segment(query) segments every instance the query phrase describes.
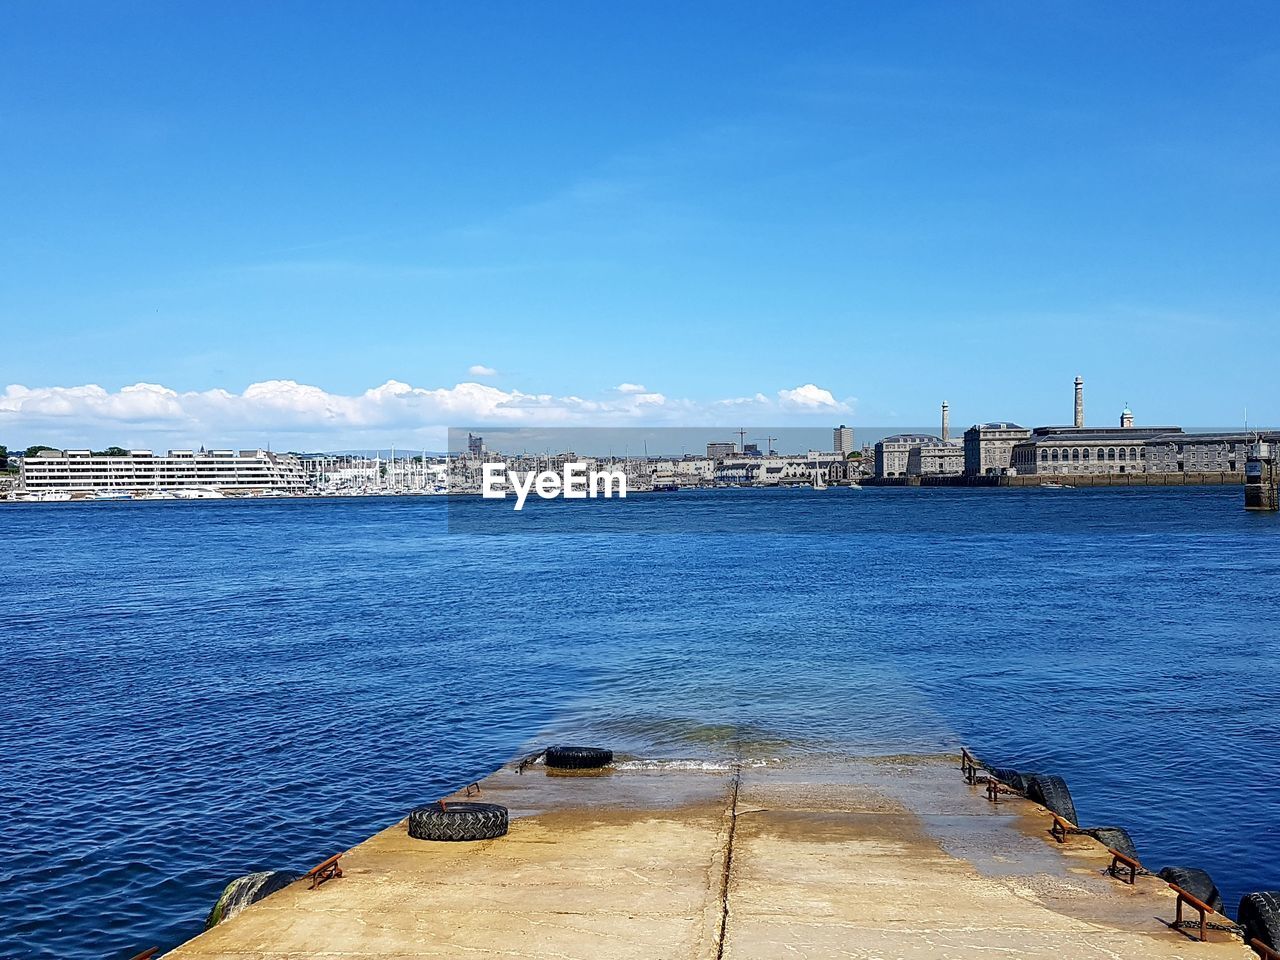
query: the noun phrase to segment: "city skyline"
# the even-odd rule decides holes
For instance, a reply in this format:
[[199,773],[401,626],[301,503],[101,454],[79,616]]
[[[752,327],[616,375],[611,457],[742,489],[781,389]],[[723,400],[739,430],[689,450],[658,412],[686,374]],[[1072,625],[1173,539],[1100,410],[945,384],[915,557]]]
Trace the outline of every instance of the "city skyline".
[[1275,271],[1280,195],[1274,172],[1280,69],[1269,41],[1280,22],[1274,5],[1240,3],[1231,16],[1178,4],[1154,21],[1145,7],[1091,2],[1031,10],[994,4],[804,5],[711,4],[694,9],[652,4],[622,22],[606,9],[575,3],[544,10],[377,4],[316,10],[284,4],[221,9],[6,6],[0,17],[0,172],[11,186],[0,245],[6,264],[0,290],[0,443],[62,431],[47,442],[104,442],[283,439],[321,448],[415,439],[409,429],[517,420],[531,411],[575,422],[930,423],[943,396],[961,421],[1058,421],[1061,383],[1084,371],[1099,422],[1126,403],[1144,416],[1209,426],[1280,422],[1280,397],[1242,358],[1280,348]]

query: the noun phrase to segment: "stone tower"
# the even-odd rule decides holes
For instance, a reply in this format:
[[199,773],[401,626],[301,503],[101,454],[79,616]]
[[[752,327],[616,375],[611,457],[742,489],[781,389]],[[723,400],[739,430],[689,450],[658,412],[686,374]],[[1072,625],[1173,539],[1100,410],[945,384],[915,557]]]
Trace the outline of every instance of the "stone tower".
[[1134,425],[1134,416],[1127,404],[1121,414],[1120,421],[1120,428],[1132,429]]
[[1084,424],[1083,377],[1077,376],[1074,381],[1075,389],[1074,418],[1074,426],[1077,428],[1083,428]]
[[941,405],[941,439],[945,442],[949,440],[949,404],[944,400]]

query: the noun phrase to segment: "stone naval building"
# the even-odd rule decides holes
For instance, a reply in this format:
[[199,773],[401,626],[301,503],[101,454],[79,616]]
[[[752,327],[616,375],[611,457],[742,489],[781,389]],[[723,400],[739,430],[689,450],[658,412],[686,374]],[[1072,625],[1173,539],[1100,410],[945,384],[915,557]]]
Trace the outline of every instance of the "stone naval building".
[[949,405],[945,400],[941,406],[941,436],[922,434],[900,434],[887,437],[875,444],[875,477],[882,478],[937,476],[956,476],[964,472],[964,447],[949,439]]
[[1135,427],[1133,412],[1127,407],[1121,412],[1118,427],[1088,428],[1084,424],[1083,378],[1075,377],[1075,418],[1072,427],[1038,427],[1010,449],[1009,472],[1024,475],[1070,476],[1169,472],[1228,473],[1242,472],[1248,440],[1245,434],[1187,434],[1178,426]]
[[1031,436],[1031,430],[1013,422],[997,421],[971,426],[964,434],[964,474],[969,477],[986,476],[998,476],[1007,473],[1014,447]]
[[1052,476],[1117,475],[1137,473],[1243,473],[1249,439],[1244,433],[1188,434],[1179,426],[1135,426],[1133,412],[1125,407],[1115,427],[1086,427],[1084,414],[1083,377],[1074,380],[1074,423],[1070,426],[1045,426],[1029,429],[1007,420],[976,424],[965,431],[963,447],[949,440],[949,410],[945,401],[942,406],[942,437],[923,434],[900,434],[886,438],[875,445],[875,476],[880,479],[963,475],[968,478],[1011,476]]

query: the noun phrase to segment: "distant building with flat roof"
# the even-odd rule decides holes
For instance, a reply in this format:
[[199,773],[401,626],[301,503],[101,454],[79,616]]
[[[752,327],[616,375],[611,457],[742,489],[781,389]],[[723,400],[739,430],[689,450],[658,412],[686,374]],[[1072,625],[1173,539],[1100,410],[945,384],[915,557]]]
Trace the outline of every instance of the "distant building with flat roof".
[[1146,442],[1157,437],[1182,434],[1182,428],[1173,426],[1091,428],[1085,427],[1040,427],[1033,431],[1028,439],[1015,445],[1011,453],[1011,466],[1020,475],[1057,475],[1122,474],[1146,471]]
[[732,442],[711,442],[707,444],[707,459],[720,460],[731,458],[736,455],[736,445]]
[[995,421],[982,424],[975,424],[966,430],[963,437],[964,463],[964,474],[971,477],[982,476],[997,476],[1005,473],[1010,465],[1013,447],[1018,443],[1027,440],[1031,434],[1031,430],[1016,423],[1005,421]]
[[900,434],[884,438],[875,444],[875,477],[884,479],[897,477],[959,474],[963,472],[963,446],[933,435],[915,434]]
[[210,451],[172,450],[165,455],[156,455],[147,450],[135,450],[122,455],[96,455],[88,450],[45,450],[32,457],[23,457],[17,489],[24,492],[52,492],[90,495],[102,491],[130,494],[196,488],[205,488],[222,492],[257,493],[268,491],[303,493],[306,483],[301,462],[297,456],[260,450],[214,450]]
[[1249,447],[1253,441],[1251,435],[1243,433],[1190,434],[1180,433],[1155,437],[1145,441],[1145,470],[1149,473],[1192,472],[1244,472]]
[[961,444],[939,438],[937,440],[923,443],[913,446],[908,453],[907,476],[956,476],[962,474],[964,466],[964,452]]
[[833,429],[833,450],[838,453],[845,455],[855,452],[854,439],[854,433],[853,429],[842,424]]

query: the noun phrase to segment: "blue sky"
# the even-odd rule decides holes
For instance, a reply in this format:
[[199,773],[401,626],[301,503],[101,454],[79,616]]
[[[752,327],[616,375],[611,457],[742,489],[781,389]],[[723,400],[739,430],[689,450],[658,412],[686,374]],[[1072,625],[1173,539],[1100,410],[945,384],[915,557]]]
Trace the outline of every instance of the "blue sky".
[[[939,400],[950,400],[954,425],[1007,417],[1035,424],[1069,419],[1072,377],[1086,376],[1090,422],[1110,422],[1127,401],[1142,421],[1211,425],[1280,420],[1275,371],[1280,233],[1280,7],[1272,3],[735,3],[695,4],[16,3],[0,6],[0,389],[0,442],[35,442],[46,433],[94,441],[272,429],[317,442],[409,442],[422,424],[502,421],[511,406],[574,420],[932,423]],[[389,412],[383,394],[416,399]]]

